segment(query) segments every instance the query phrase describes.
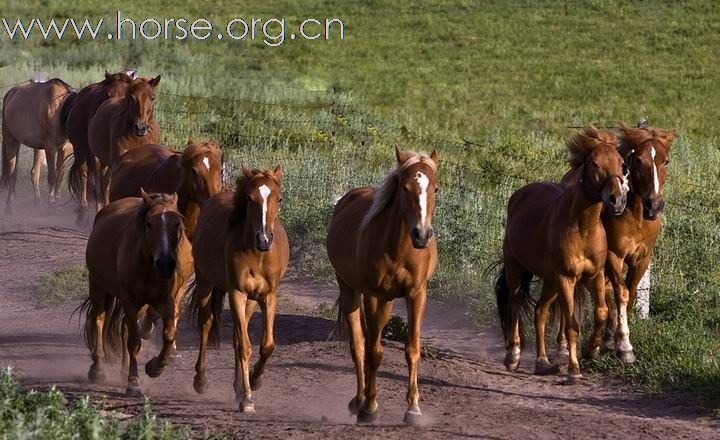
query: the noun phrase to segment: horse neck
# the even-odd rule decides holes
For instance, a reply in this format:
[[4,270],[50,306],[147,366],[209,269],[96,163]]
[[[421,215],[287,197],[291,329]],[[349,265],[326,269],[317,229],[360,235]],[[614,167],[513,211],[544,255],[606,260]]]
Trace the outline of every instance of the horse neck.
[[571,215],[567,217],[570,221],[575,223],[581,231],[587,230],[601,223],[600,215],[601,217],[603,202],[587,194],[587,190],[583,184],[579,183],[575,187],[572,193],[571,211]]
[[125,258],[134,258],[138,267],[152,267],[152,251],[147,247],[144,232],[144,220],[138,220],[138,218],[134,218],[130,223],[124,235],[130,244],[132,243],[130,247],[134,249],[133,255]]
[[392,258],[397,260],[404,251],[412,247],[409,230],[401,214],[399,204],[397,203],[398,197],[397,193],[400,189],[399,186],[392,202],[372,223],[387,225],[383,228],[378,228],[381,232],[376,238],[376,243],[386,243],[387,247],[385,249]]
[[196,202],[190,199],[189,191],[183,184],[178,192],[178,210],[185,218],[185,226],[186,234],[189,240],[192,241],[198,218],[201,211],[201,206]]

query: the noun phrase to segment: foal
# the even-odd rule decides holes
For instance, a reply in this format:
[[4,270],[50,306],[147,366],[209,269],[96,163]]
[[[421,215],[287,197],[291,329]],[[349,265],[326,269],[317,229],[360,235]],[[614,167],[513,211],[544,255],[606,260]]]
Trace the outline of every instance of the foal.
[[388,176],[379,188],[365,187],[352,190],[337,203],[330,223],[326,245],[329,258],[335,270],[340,292],[339,299],[338,324],[343,326],[346,321],[350,332],[351,351],[356,370],[357,392],[349,404],[349,409],[356,414],[359,421],[370,422],[377,418],[377,371],[383,359],[382,331],[390,317],[394,298],[406,298],[409,333],[406,349],[409,379],[407,397],[406,423],[413,424],[421,421],[417,376],[420,354],[420,334],[426,301],[427,282],[434,271],[437,259],[437,243],[431,226],[435,203],[435,194],[438,188],[436,176],[438,157],[436,151],[429,155],[403,151],[396,148],[397,167]]
[[[176,315],[175,300],[193,270],[190,244],[184,233],[184,219],[177,209],[177,195],[156,194],[150,195],[141,190],[142,198],[124,198],[109,204],[97,214],[87,245],[86,260],[89,273],[89,297],[81,307],[86,310],[85,339],[93,360],[87,377],[97,384],[105,380],[102,364],[123,349],[123,368],[128,367],[128,385],[126,391],[127,396],[142,396],[137,369],[137,356],[140,350],[141,342],[137,326],[138,312],[148,304],[163,318],[163,346],[160,354],[148,362],[144,368],[150,377],[158,377],[166,367],[176,335]],[[123,339],[127,338],[127,348],[120,346],[120,321],[122,317]],[[129,366],[125,363],[129,353]]]
[[[200,345],[193,385],[197,393],[204,393],[207,387],[206,366],[206,353],[208,342],[217,344],[219,337],[219,322],[225,292],[229,292],[230,305],[234,318],[235,376],[234,387],[241,411],[251,413],[255,410],[251,392],[259,388],[266,362],[274,350],[273,327],[278,294],[278,285],[287,268],[289,257],[289,244],[285,230],[277,217],[282,199],[281,184],[282,170],[279,166],[272,170],[250,170],[242,168],[243,175],[238,179],[236,192],[219,192],[205,204],[198,221],[193,248],[196,285],[193,294],[193,304],[198,316],[198,329],[200,333]],[[247,327],[258,303],[262,309],[264,321],[264,330],[259,359],[250,371],[249,364],[252,351]]]
[[571,158],[571,164],[581,170],[581,181],[567,189],[561,185],[547,182],[533,183],[518,190],[512,195],[508,204],[508,215],[503,247],[503,266],[495,286],[498,311],[507,346],[505,364],[509,371],[515,370],[519,365],[522,337],[520,311],[530,303],[529,284],[534,275],[542,279],[542,294],[535,311],[537,346],[536,373],[552,369],[547,358],[543,336],[550,304],[559,294],[562,311],[567,323],[566,332],[570,353],[568,373],[571,379],[580,377],[577,349],[578,325],[573,315],[575,285],[580,282],[590,291],[595,302],[595,331],[589,342],[590,351],[600,344],[603,326],[607,317],[604,268],[607,252],[607,239],[600,217],[603,206],[613,215],[621,215],[626,205],[623,172],[623,160],[616,148],[616,135],[611,132],[600,132],[591,126],[571,138],[567,145]]

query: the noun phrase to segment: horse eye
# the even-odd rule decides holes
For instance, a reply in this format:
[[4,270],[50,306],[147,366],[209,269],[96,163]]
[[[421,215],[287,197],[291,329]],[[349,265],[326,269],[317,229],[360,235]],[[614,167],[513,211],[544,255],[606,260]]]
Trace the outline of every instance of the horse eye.
[[283,199],[281,196],[278,201],[280,203],[284,202],[283,201]]
[[435,192],[436,194],[439,190],[439,186],[436,186],[435,188]]
[[666,165],[668,165],[670,163],[670,159],[669,158],[663,163]]
[[600,167],[596,162],[592,162],[592,167],[595,169],[599,169]]

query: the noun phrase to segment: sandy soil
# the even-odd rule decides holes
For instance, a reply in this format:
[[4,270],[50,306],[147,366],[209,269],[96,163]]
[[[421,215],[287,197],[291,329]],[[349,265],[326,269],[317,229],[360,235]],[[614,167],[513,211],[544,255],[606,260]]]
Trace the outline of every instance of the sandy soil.
[[[351,357],[337,342],[326,341],[335,323],[312,312],[322,303],[333,304],[336,290],[304,280],[288,280],[284,282],[275,332],[277,348],[266,369],[262,388],[255,393],[256,415],[238,413],[232,390],[233,361],[229,313],[224,316],[222,348],[209,352],[209,393],[199,396],[192,389],[197,344],[196,336],[187,321],[182,321],[178,345],[180,355],[159,379],[151,379],[141,372],[142,385],[159,416],[190,427],[197,436],[223,432],[237,437],[288,438],[331,436],[339,438],[411,436],[417,438],[479,437],[484,438],[595,438],[719,438],[717,422],[702,414],[687,396],[645,397],[631,391],[627,386],[604,376],[589,375],[577,385],[564,385],[562,377],[536,377],[531,375],[532,359],[527,356],[518,373],[508,374],[502,366],[502,351],[496,331],[477,332],[461,311],[452,311],[430,303],[423,336],[441,353],[437,359],[422,359],[420,368],[421,406],[426,419],[423,427],[406,427],[402,422],[405,407],[406,371],[403,349],[396,343],[387,343],[379,380],[379,420],[373,425],[357,425],[346,408],[355,388]],[[77,305],[75,301],[59,307],[44,307],[37,301],[35,285],[44,273],[84,262],[85,232],[76,230],[70,205],[55,212],[22,207],[15,216],[0,215],[0,366],[12,365],[25,387],[43,388],[56,384],[72,398],[88,393],[101,407],[127,415],[139,413],[142,402],[125,397],[119,370],[109,372],[110,385],[94,386],[85,378],[91,359],[81,339],[77,318],[69,322],[70,314]],[[158,340],[145,342],[139,360],[142,365],[157,352]],[[256,317],[252,324],[253,342],[257,345],[260,320]]]

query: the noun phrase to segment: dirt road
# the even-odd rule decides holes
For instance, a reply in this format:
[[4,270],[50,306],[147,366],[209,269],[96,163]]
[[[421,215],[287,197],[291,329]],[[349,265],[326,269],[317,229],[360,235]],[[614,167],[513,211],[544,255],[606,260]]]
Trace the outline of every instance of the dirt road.
[[[441,352],[438,359],[422,359],[420,368],[421,408],[427,419],[424,427],[407,427],[402,425],[406,377],[404,353],[396,343],[387,344],[379,381],[379,419],[375,425],[357,425],[345,407],[355,390],[351,356],[336,342],[326,342],[334,323],[313,312],[319,303],[333,304],[337,292],[331,288],[306,281],[289,280],[283,283],[276,332],[277,348],[269,363],[262,387],[255,395],[256,415],[239,414],[232,390],[233,361],[229,313],[224,316],[222,348],[209,352],[209,392],[198,396],[192,389],[197,341],[191,326],[182,320],[178,346],[180,356],[159,379],[150,379],[141,372],[142,386],[160,417],[191,427],[198,437],[211,433],[227,433],[239,437],[272,438],[333,436],[339,438],[412,436],[418,438],[478,437],[483,438],[569,438],[590,437],[613,438],[720,438],[717,422],[702,415],[684,396],[646,398],[630,391],[626,386],[603,376],[586,375],[586,379],[573,386],[564,385],[561,377],[537,377],[530,375],[532,359],[523,360],[520,373],[508,374],[502,366],[502,351],[495,331],[475,332],[464,315],[430,304],[423,337]],[[75,230],[69,207],[56,212],[30,215],[27,209],[12,217],[0,213],[0,366],[13,365],[20,380],[26,387],[43,388],[55,383],[72,398],[87,393],[102,407],[123,414],[137,414],[142,402],[125,397],[119,373],[109,372],[109,386],[94,386],[85,377],[91,360],[80,336],[77,319],[67,322],[76,302],[57,307],[42,307],[37,300],[36,284],[43,274],[83,262],[85,240],[83,232]],[[157,352],[158,341],[145,342],[139,360],[142,365]],[[260,319],[253,319],[253,344],[257,344]]]

